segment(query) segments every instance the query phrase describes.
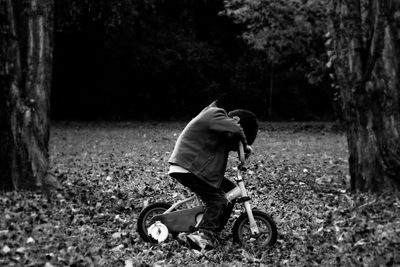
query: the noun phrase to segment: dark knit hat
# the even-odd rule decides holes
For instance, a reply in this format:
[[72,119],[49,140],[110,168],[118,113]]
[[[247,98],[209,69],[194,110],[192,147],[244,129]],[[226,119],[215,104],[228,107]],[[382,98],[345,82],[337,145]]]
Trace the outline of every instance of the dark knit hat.
[[227,114],[232,117],[239,117],[240,120],[239,123],[243,129],[248,145],[252,145],[257,135],[258,129],[258,124],[256,115],[250,111],[242,109],[238,109],[231,111]]

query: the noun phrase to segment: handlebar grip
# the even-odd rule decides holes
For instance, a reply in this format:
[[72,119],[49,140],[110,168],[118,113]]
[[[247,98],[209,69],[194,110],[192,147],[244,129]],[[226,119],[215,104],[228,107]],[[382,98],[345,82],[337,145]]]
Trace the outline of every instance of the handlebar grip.
[[243,143],[239,141],[239,147],[238,152],[239,160],[242,166],[243,165],[245,164],[245,157]]

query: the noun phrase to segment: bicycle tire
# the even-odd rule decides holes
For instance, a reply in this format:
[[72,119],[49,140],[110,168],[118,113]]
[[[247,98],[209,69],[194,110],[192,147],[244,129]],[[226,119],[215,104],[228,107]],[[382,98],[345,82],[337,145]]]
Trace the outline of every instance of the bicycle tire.
[[[142,239],[146,242],[157,242],[151,238],[148,234],[147,230],[150,225],[149,226],[150,219],[156,215],[161,214],[171,207],[171,204],[164,202],[157,202],[151,204],[146,207],[141,211],[137,220],[137,231]],[[156,212],[155,214],[153,213]]]
[[[276,225],[273,219],[266,213],[262,211],[257,210],[253,210],[253,215],[262,234],[257,238],[256,242],[250,242],[251,234],[249,224],[249,219],[247,213],[242,213],[236,220],[232,228],[233,240],[235,243],[239,244],[244,247],[252,246],[256,245],[260,249],[272,246],[276,243],[278,233]],[[267,233],[266,241],[258,240],[258,238],[263,237]]]

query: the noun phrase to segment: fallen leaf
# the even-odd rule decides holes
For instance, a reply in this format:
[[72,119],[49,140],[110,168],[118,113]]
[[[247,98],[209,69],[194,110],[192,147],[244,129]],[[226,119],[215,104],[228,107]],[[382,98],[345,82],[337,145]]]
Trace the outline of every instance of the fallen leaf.
[[16,252],[19,253],[23,253],[27,250],[26,249],[25,247],[18,247],[20,248],[16,249]]
[[123,248],[124,250],[124,245],[123,244],[119,244],[121,245],[116,246],[110,250],[114,252],[121,251]]
[[113,234],[112,237],[113,239],[117,239],[121,238],[121,233],[119,232],[117,232]]
[[5,255],[6,254],[10,252],[11,250],[6,244],[4,247],[3,245],[2,251]]
[[125,267],[133,267],[133,260],[132,259],[129,259],[125,260]]

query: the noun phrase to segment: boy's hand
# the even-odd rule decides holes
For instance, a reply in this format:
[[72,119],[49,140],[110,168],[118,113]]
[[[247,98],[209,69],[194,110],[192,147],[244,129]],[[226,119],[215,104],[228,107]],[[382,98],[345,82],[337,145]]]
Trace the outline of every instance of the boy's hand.
[[252,146],[246,145],[246,147],[244,149],[245,158],[247,159],[253,151],[254,150],[250,147]]

